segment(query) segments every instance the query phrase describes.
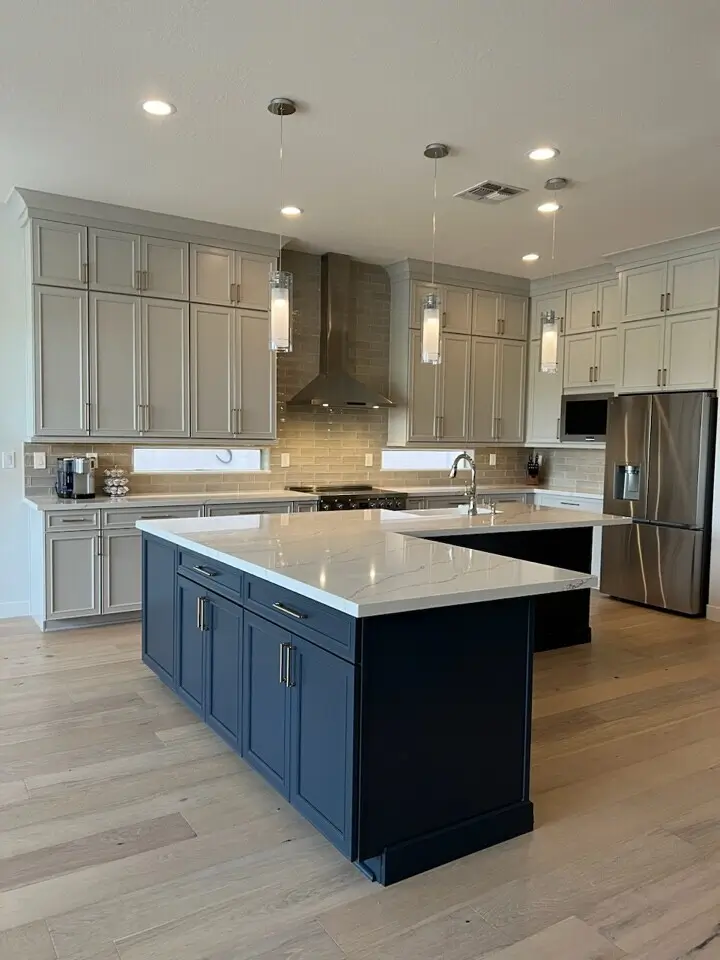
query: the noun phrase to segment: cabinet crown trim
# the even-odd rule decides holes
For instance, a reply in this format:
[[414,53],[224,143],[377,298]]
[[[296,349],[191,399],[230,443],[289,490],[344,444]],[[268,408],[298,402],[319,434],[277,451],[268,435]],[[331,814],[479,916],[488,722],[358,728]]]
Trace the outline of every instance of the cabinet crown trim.
[[648,245],[612,252],[604,256],[611,261],[617,270],[646,265],[702,253],[720,251],[720,227],[685,236],[674,238]]
[[545,295],[564,292],[568,289],[575,287],[617,279],[617,273],[615,267],[611,264],[599,264],[547,277],[530,280],[530,295],[533,299]]
[[[448,284],[482,289],[491,292],[513,294],[528,298],[530,294],[530,283],[526,278],[490,272],[446,264],[435,264],[435,281],[441,285]],[[385,268],[393,284],[411,280],[430,282],[432,274],[432,266],[430,262],[413,259],[407,259],[390,265]]]

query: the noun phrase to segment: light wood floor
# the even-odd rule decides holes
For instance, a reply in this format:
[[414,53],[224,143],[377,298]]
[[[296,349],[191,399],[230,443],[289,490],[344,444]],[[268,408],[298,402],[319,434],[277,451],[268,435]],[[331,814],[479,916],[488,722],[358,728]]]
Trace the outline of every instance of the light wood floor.
[[659,960],[720,958],[720,627],[601,600],[595,604],[593,646],[543,654],[536,658],[533,791],[538,826],[534,833],[384,890],[367,881],[181,705],[139,661],[139,627],[114,627],[42,636],[28,621],[0,621],[0,960],[392,960],[602,960],[624,956]]

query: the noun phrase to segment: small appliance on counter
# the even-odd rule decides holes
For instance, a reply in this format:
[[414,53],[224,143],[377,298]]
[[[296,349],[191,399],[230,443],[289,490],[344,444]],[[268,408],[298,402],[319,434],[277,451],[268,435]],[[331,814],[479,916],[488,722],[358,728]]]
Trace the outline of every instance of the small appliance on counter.
[[529,456],[526,466],[526,480],[528,485],[534,486],[539,484],[540,480],[540,473],[541,465],[540,460],[537,454]]
[[378,489],[368,485],[320,485],[306,486],[298,485],[285,488],[291,491],[318,494],[318,509],[322,511],[357,509],[405,510],[407,499],[406,494]]
[[60,499],[95,499],[95,485],[93,461],[90,457],[60,457],[57,461],[57,470],[55,492]]

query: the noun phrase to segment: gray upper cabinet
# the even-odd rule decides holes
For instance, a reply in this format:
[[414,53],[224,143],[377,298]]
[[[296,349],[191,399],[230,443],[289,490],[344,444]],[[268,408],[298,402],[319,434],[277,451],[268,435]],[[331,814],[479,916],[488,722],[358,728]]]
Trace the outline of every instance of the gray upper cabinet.
[[150,237],[141,237],[142,292],[144,296],[177,300],[189,300],[189,246],[186,242]]
[[472,333],[476,335],[489,336],[499,336],[510,339],[525,340],[527,335],[528,301],[525,297],[480,290],[474,290]]
[[142,432],[143,420],[141,381],[141,298],[105,293],[91,293],[90,298],[90,316],[89,333],[91,433],[96,436],[125,437],[139,436]]
[[673,315],[717,308],[720,282],[720,252],[709,251],[705,253],[675,258],[662,262],[624,270],[621,274],[621,321],[628,322],[645,319],[666,313]]
[[462,335],[444,334],[442,338],[441,351],[442,361],[438,368],[440,380],[437,438],[444,442],[465,442],[468,436],[470,371],[471,355],[471,337]]
[[495,442],[508,443],[518,443],[524,440],[526,345],[523,342],[482,337],[473,339],[473,356],[471,380],[470,421],[469,441],[479,443]]
[[567,289],[567,315],[564,331],[567,335],[590,331],[600,328],[613,328],[617,326],[619,310],[619,297],[618,284],[615,279]]
[[91,290],[122,294],[138,294],[142,289],[141,266],[141,236],[112,230],[89,228],[89,285]]
[[33,382],[34,396],[32,433],[38,436],[85,436],[89,433],[88,344],[88,294],[80,290],[35,286],[33,292]]
[[33,219],[32,224],[32,282],[37,284],[86,289],[87,284],[88,236],[87,227],[75,224]]
[[233,308],[192,304],[191,309],[191,353],[192,361],[191,384],[191,432],[194,437],[212,439],[233,437],[234,415],[234,387],[233,372],[235,353],[235,312]]
[[419,328],[422,322],[422,306],[424,297],[434,293],[438,296],[440,302],[442,331],[448,333],[470,333],[472,321],[472,289],[453,285],[432,284],[421,282],[413,282],[413,307],[411,315],[411,326]]
[[528,325],[528,298],[505,294],[502,298],[502,311],[501,322],[502,334],[505,338],[525,341],[527,337]]
[[498,362],[498,384],[497,388],[498,404],[498,424],[496,432],[496,439],[504,443],[521,443],[524,439],[526,358],[526,342],[503,342],[500,346]]
[[242,253],[230,249],[194,244],[190,245],[190,299],[194,302],[266,310],[269,306],[269,278],[275,262],[272,258]]
[[437,426],[438,382],[436,365],[422,363],[422,338],[420,332],[412,330],[410,347],[411,353],[408,392],[408,441],[435,441]]
[[531,335],[532,339],[539,339],[541,335],[541,317],[543,313],[551,311],[555,313],[556,319],[561,333],[565,331],[566,294],[564,290],[561,292],[548,294],[537,298],[533,298],[532,303],[532,322]]
[[472,361],[470,415],[470,441],[482,443],[494,441],[497,423],[496,371],[501,344],[498,339],[489,337],[472,337]]
[[142,365],[141,374],[142,434],[148,437],[187,437],[190,433],[190,397],[189,380],[190,370],[189,351],[190,341],[189,304],[167,300],[143,298],[141,304],[141,353]]
[[542,444],[559,442],[560,432],[561,403],[563,382],[563,361],[564,355],[562,340],[558,354],[558,370],[556,375],[540,372],[540,340],[532,340],[529,345],[527,422],[526,439],[529,443]]
[[275,437],[276,389],[275,385],[276,369],[276,355],[269,347],[270,332],[268,312],[236,310],[235,315],[235,360],[233,372],[234,378],[234,435],[248,438],[269,439]]

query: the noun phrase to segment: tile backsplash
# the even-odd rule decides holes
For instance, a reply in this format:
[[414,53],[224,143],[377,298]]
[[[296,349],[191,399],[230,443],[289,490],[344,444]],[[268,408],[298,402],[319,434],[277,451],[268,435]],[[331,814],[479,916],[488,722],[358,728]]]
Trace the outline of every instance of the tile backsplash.
[[[217,492],[281,488],[289,484],[334,483],[369,483],[379,485],[450,484],[446,471],[380,471],[380,457],[387,438],[387,412],[383,410],[293,410],[284,403],[317,374],[319,361],[320,257],[309,254],[288,251],[283,261],[294,277],[294,307],[296,311],[292,353],[278,357],[278,443],[270,448],[270,470],[259,474],[218,473],[208,474],[131,474],[132,492]],[[355,329],[350,331],[349,366],[354,375],[373,388],[387,394],[389,377],[390,282],[383,267],[353,261]],[[24,462],[26,490],[39,494],[52,489],[57,456],[82,455],[93,449],[99,458],[98,488],[102,485],[102,470],[113,465],[131,471],[133,444],[104,444],[81,440],[71,444],[25,444]],[[602,452],[546,450],[544,478],[548,486],[597,492],[602,489]],[[522,484],[525,478],[526,448],[484,448],[477,450],[478,479],[485,484]],[[32,453],[45,452],[47,460],[46,470],[36,470],[32,465]],[[282,454],[289,454],[291,467],[280,467]],[[365,455],[373,454],[373,467],[365,467]],[[496,453],[497,466],[489,466],[489,454]]]

